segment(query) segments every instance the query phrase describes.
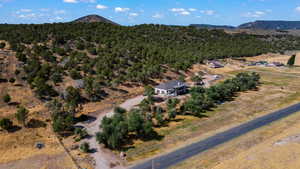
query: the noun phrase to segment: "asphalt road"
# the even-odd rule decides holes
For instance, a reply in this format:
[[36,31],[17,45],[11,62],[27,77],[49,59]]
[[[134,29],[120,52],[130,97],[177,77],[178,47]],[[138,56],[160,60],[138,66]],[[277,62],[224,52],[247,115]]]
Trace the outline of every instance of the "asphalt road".
[[201,153],[233,139],[263,126],[265,126],[275,121],[279,120],[299,111],[300,111],[300,103],[298,103],[289,107],[266,115],[255,119],[223,132],[217,134],[206,139],[177,150],[150,160],[132,167],[130,169],[165,169],[169,167],[179,163],[193,156],[197,155]]

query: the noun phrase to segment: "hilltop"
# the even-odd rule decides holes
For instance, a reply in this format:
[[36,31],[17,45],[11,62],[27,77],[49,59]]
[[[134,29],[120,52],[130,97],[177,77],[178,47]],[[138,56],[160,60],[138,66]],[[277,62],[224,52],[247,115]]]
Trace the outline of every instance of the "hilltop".
[[96,22],[109,23],[115,25],[120,25],[110,20],[98,15],[86,15],[88,16],[81,17],[73,21],[73,22],[78,23],[92,23]]

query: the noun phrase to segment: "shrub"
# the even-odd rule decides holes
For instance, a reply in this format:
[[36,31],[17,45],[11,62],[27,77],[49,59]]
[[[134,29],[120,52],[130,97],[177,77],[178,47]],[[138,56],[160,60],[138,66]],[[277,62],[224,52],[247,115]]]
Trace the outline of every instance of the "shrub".
[[75,128],[74,133],[75,134],[77,135],[75,139],[76,143],[77,142],[87,137],[88,135],[87,131],[85,130],[87,129]]
[[10,83],[14,83],[15,82],[15,78],[10,78],[9,81]]
[[90,151],[90,147],[89,143],[85,142],[80,145],[80,150],[85,153],[88,153]]
[[151,96],[155,94],[155,92],[154,88],[148,85],[146,87],[145,85],[144,91],[144,95],[147,96]]
[[8,94],[7,94],[3,96],[3,100],[5,103],[9,103],[11,100],[11,96]]
[[114,113],[116,113],[123,114],[127,112],[126,109],[125,109],[121,107],[115,107],[114,109]]
[[26,121],[28,117],[29,109],[28,111],[25,107],[21,106],[20,106],[17,111],[15,115],[17,119],[20,123],[22,123],[23,126],[26,126]]
[[5,130],[8,130],[12,128],[13,124],[13,122],[9,119],[3,118],[5,119],[1,119],[0,122],[0,127]]
[[15,71],[15,75],[19,75],[20,74],[20,70],[16,69]]
[[292,66],[296,63],[295,62],[296,55],[292,55],[289,59],[287,63],[287,65]]
[[0,49],[1,49],[5,48],[6,44],[7,43],[1,42],[0,45]]

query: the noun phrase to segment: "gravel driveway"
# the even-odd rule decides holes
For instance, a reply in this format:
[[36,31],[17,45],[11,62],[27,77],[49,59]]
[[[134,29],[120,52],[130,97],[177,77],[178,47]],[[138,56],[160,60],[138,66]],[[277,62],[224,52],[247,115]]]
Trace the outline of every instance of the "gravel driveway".
[[[90,144],[90,148],[96,151],[90,155],[94,158],[94,159],[96,163],[95,165],[95,169],[109,169],[111,168],[111,164],[119,164],[119,158],[114,154],[110,151],[104,148],[97,143],[95,135],[96,132],[99,132],[99,124],[100,126],[102,120],[104,116],[110,117],[114,114],[112,110],[104,111],[99,114],[96,120],[91,123],[87,124],[85,123],[80,125],[86,127],[87,131],[91,136],[90,138],[83,140],[83,142],[87,142]],[[129,110],[133,108],[141,102],[145,97],[143,96],[137,96],[137,97],[130,99],[129,99],[120,105],[119,106],[127,110]],[[126,168],[120,165],[118,165],[113,167],[115,169],[124,169]]]

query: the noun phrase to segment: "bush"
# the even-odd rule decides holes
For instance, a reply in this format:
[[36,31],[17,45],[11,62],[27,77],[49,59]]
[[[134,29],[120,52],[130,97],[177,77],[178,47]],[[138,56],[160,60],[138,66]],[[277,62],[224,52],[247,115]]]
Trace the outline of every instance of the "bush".
[[17,111],[15,115],[18,121],[25,127],[26,125],[26,121],[28,117],[29,109],[28,111],[25,107],[21,106],[20,106]]
[[164,122],[163,115],[162,113],[161,113],[156,113],[155,117],[157,124],[156,122],[157,126],[159,126],[163,125]]
[[287,63],[287,65],[292,66],[296,63],[295,62],[296,55],[292,55],[289,59]]
[[90,147],[89,143],[85,142],[80,145],[80,150],[85,153],[88,153],[90,151]]
[[13,126],[13,122],[9,119],[3,118],[5,119],[1,119],[0,122],[0,127],[5,130],[8,130],[12,128]]
[[19,75],[20,74],[20,70],[16,69],[15,71],[15,75]]
[[14,83],[15,82],[15,78],[10,78],[9,81],[10,83]]
[[61,132],[72,131],[74,122],[74,117],[70,114],[65,113],[61,112],[60,113],[56,113],[52,115],[52,121],[53,121],[52,125],[54,132],[61,133]]
[[145,85],[144,91],[144,95],[147,96],[151,96],[155,94],[155,92],[154,88],[148,85],[146,87]]
[[0,44],[0,49],[4,49],[6,45],[6,43],[2,42]]
[[114,109],[114,113],[116,113],[123,114],[127,112],[126,109],[125,109],[121,107],[115,107]]
[[85,130],[87,129],[75,128],[74,133],[75,134],[77,135],[75,139],[76,143],[77,142],[87,137],[88,135],[87,131]]
[[9,103],[11,100],[11,96],[8,94],[7,94],[3,96],[3,100],[5,103]]
[[175,119],[175,118],[177,114],[176,110],[173,109],[168,111],[168,116],[170,120]]
[[78,70],[72,69],[70,72],[70,74],[71,78],[75,80],[82,79],[82,77],[80,73],[81,72],[76,71]]

